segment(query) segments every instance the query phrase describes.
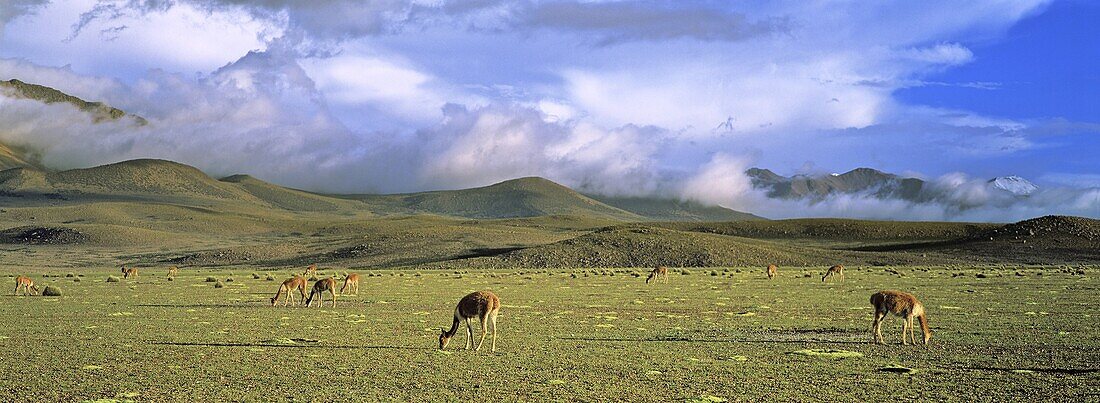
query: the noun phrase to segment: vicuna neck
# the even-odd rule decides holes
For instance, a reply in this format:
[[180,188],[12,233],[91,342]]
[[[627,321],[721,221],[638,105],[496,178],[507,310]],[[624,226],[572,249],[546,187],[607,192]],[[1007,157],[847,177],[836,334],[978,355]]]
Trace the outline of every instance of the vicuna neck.
[[446,332],[446,336],[449,337],[453,337],[456,333],[458,329],[460,322],[460,318],[456,315],[453,320],[453,322],[451,328]]

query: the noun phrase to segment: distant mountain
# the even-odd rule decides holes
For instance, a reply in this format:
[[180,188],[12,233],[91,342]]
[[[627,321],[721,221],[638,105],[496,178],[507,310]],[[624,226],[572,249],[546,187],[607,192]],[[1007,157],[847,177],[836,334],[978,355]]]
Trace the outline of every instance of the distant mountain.
[[673,199],[646,197],[612,197],[596,195],[586,195],[591,198],[616,208],[622,209],[654,221],[704,221],[708,222],[721,221],[764,220],[764,218],[748,213],[732,210],[724,207],[706,205],[698,202]]
[[633,213],[601,203],[564,186],[543,178],[527,177],[503,182],[488,186],[469,189],[425,192],[393,195],[362,195],[350,196],[372,205],[380,204],[395,210],[405,209],[414,212],[474,218],[500,218],[531,217],[551,215],[569,215],[588,216],[638,222],[644,218]]
[[1018,176],[1009,176],[1005,177],[999,177],[989,180],[988,183],[992,188],[1007,192],[1017,196],[1027,196],[1038,190],[1038,187],[1025,179]]
[[746,171],[755,188],[766,189],[769,197],[783,199],[801,199],[820,200],[832,194],[845,194],[864,193],[880,198],[893,198],[914,201],[922,201],[922,191],[926,185],[924,181],[916,178],[906,178],[869,168],[858,168],[842,174],[818,175],[796,175],[792,177],[784,177],[766,169],[752,168]]
[[148,122],[140,116],[130,115],[123,111],[101,102],[89,102],[50,87],[34,84],[26,83],[17,79],[11,79],[7,81],[0,81],[0,95],[17,98],[36,100],[47,104],[60,103],[68,103],[85,112],[91,114],[95,123],[107,120],[117,120],[126,117],[130,117],[139,125],[144,125]]

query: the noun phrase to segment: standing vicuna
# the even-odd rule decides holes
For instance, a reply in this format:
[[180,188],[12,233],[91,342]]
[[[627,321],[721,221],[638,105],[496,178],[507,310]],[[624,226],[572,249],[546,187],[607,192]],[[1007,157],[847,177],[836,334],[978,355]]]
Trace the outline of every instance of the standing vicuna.
[[471,349],[473,333],[471,319],[476,317],[480,320],[482,332],[481,337],[474,350],[478,352],[488,332],[487,328],[490,323],[492,328],[491,352],[495,352],[495,343],[497,335],[496,319],[501,305],[499,298],[493,292],[485,290],[472,293],[462,298],[455,309],[451,329],[442,329],[439,338],[439,349],[444,350],[449,341],[457,332],[460,322],[465,320],[467,327],[467,337],[465,349]]
[[306,297],[305,292],[307,282],[305,278],[296,275],[292,278],[284,281],[281,285],[275,296],[271,300],[271,305],[275,307],[281,294],[283,295],[284,307],[293,301],[293,296],[292,291],[297,290],[300,296],[300,300],[304,301]]
[[778,267],[773,264],[769,264],[766,269],[768,279],[772,279],[776,277]]
[[656,282],[656,280],[663,278],[666,283],[668,282],[668,270],[665,266],[660,266],[653,269],[649,274],[646,280],[646,284],[648,284],[652,281]]
[[315,264],[311,264],[311,265],[307,267],[304,273],[304,276],[312,276],[316,274],[317,272],[317,265]]
[[838,276],[842,281],[845,277],[844,272],[844,268],[841,264],[837,264],[828,269],[828,270],[822,279],[822,282],[824,282],[831,276]]
[[121,266],[121,272],[123,273],[124,279],[136,278],[136,277],[138,273],[138,269],[136,268],[126,268],[125,266]]
[[350,287],[350,291],[354,292],[354,295],[358,295],[359,287],[359,282],[360,276],[355,273],[348,273],[345,278],[342,286],[340,289],[340,294],[343,295],[345,290]]
[[173,278],[177,276],[178,272],[178,268],[179,267],[173,266],[169,268],[167,276],[169,278]]
[[16,287],[13,295],[18,295],[21,288],[24,290],[24,296],[31,295],[37,295],[40,289],[34,284],[33,280],[28,277],[24,276],[17,276],[15,282],[16,280]]
[[914,333],[914,318],[918,320],[923,334],[923,342],[926,346],[932,336],[928,323],[928,319],[922,303],[911,294],[894,290],[887,290],[875,293],[871,296],[870,301],[875,310],[873,325],[873,334],[875,341],[880,344],[884,344],[883,337],[881,331],[882,321],[888,313],[892,313],[903,318],[902,344],[907,346],[906,336],[916,344]]
[[331,277],[322,279],[315,282],[305,303],[307,307],[311,305],[312,300],[316,296],[319,301],[318,307],[323,307],[323,294],[326,292],[330,293],[332,300],[332,307],[335,308],[336,302],[336,281]]

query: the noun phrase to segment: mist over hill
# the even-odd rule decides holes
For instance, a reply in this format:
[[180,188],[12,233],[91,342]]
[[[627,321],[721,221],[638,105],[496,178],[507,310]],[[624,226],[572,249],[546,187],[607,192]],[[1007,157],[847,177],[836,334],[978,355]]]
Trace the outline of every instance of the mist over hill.
[[[52,88],[14,79],[0,82],[0,102],[17,102],[0,114],[0,119],[15,120],[8,128],[0,128],[0,169],[27,168],[6,173],[8,187],[32,189],[42,194],[64,192],[68,186],[94,192],[97,187],[110,186],[112,194],[135,192],[102,181],[130,181],[127,186],[151,186],[153,194],[181,185],[191,198],[220,194],[222,199],[265,199],[262,203],[292,209],[341,210],[347,202],[318,198],[317,193],[358,193],[329,190],[372,188],[378,183],[403,183],[401,187],[453,190],[349,197],[360,203],[370,202],[377,214],[425,213],[477,218],[522,217],[580,213],[619,220],[718,221],[760,218],[829,217],[1007,222],[1046,214],[1100,216],[1100,189],[1038,186],[1015,174],[993,178],[972,178],[960,172],[930,179],[903,176],[861,167],[844,173],[784,176],[763,168],[747,168],[748,161],[716,157],[688,176],[665,173],[643,161],[626,160],[615,162],[632,168],[621,172],[608,169],[598,160],[568,165],[566,170],[531,161],[523,147],[503,161],[480,157],[480,149],[455,144],[470,154],[448,162],[434,157],[440,143],[388,145],[373,153],[363,153],[363,144],[347,145],[348,133],[303,142],[295,133],[278,142],[249,140],[256,130],[223,135],[218,132],[229,127],[173,116],[148,120],[99,102],[88,102]],[[167,168],[154,175],[160,182],[152,183],[117,171],[129,165],[106,168],[103,176],[81,179],[88,172],[58,168],[96,166],[72,161],[100,161],[113,154],[152,156],[195,166],[224,180],[198,180]],[[508,131],[508,125],[495,126],[499,119],[456,106],[443,125],[420,135],[452,143],[462,130]],[[546,177],[566,191],[501,173],[515,171],[517,176],[546,171]],[[645,128],[627,128],[613,136],[640,136]],[[233,123],[234,131],[256,120],[251,118]],[[235,174],[259,174],[273,183]],[[650,151],[627,149],[623,157]],[[308,192],[284,188],[295,183]],[[257,56],[247,59],[252,64],[266,61]],[[53,121],[48,133],[38,127]],[[190,136],[195,143],[177,144]],[[324,122],[319,133],[333,127]],[[168,191],[172,198],[183,193]]]

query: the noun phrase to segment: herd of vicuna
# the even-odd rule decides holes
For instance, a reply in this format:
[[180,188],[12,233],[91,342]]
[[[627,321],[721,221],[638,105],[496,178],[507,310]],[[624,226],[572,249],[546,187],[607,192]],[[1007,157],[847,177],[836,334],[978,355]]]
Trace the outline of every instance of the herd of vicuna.
[[[457,304],[450,329],[442,329],[439,338],[439,349],[444,349],[456,334],[460,324],[465,321],[467,329],[466,349],[480,350],[490,327],[492,328],[491,351],[495,352],[497,331],[496,320],[501,304],[499,298],[489,290],[474,292],[465,296]],[[929,343],[931,336],[927,315],[921,302],[911,294],[894,290],[885,290],[873,294],[869,300],[875,311],[871,331],[875,343],[884,344],[881,332],[882,321],[889,313],[903,318],[902,344],[907,345],[910,339],[916,345],[914,320],[919,322],[925,346]],[[292,303],[296,291],[305,307],[311,306],[315,297],[319,300],[318,308],[323,306],[324,293],[330,293],[333,308],[336,304],[337,282],[331,277],[317,280],[306,298],[307,276],[317,275],[317,265],[310,265],[302,275],[295,275],[281,283],[274,297],[270,299],[271,306],[276,306],[282,297],[284,307]],[[17,276],[15,294],[22,290],[24,296],[37,294],[39,289],[29,277]],[[339,290],[340,295],[348,290],[357,295],[360,275],[353,273],[346,275]],[[662,265],[651,270],[645,281],[647,284],[661,280],[668,283],[668,269]],[[828,269],[822,281],[832,277],[844,278],[843,265],[835,265]],[[473,346],[473,325],[471,321],[476,318],[481,322],[481,339]],[[121,270],[125,279],[136,278],[139,270],[123,266]],[[769,264],[766,269],[767,278],[774,279],[778,274],[778,266]],[[170,280],[178,274],[178,267],[171,267],[167,273]]]

